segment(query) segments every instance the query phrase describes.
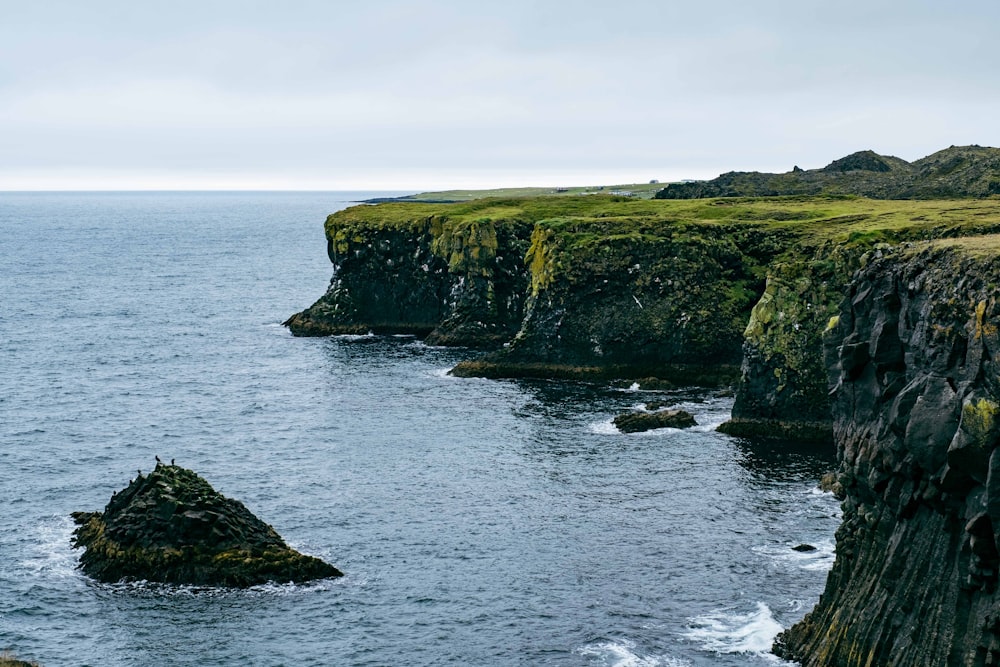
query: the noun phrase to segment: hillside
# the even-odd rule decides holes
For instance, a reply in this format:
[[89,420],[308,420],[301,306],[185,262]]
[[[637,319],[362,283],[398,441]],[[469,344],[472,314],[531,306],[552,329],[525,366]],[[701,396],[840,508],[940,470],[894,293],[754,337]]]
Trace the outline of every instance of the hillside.
[[896,157],[880,155],[870,150],[858,152],[834,161],[821,169],[803,170],[798,168],[779,174],[756,172],[728,172],[712,180],[671,184],[656,193],[656,199],[692,199],[745,196],[812,195],[847,194],[879,199],[981,198],[1000,194],[1000,149],[980,146],[953,146],[911,163]]

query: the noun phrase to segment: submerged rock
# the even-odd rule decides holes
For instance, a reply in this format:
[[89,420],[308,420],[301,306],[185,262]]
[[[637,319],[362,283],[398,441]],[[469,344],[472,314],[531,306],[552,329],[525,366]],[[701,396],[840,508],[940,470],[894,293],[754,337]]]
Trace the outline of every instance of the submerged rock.
[[653,412],[642,412],[626,413],[615,417],[613,424],[623,433],[632,433],[667,427],[676,428],[685,428],[697,425],[694,417],[688,412],[681,410],[664,410]]
[[800,544],[792,548],[792,550],[797,552],[804,553],[809,553],[817,551],[817,547],[809,544]]
[[240,502],[221,495],[196,473],[178,466],[159,464],[149,476],[140,474],[122,491],[114,494],[103,512],[74,512],[73,517],[79,526],[74,533],[74,546],[87,549],[80,559],[80,567],[88,575],[101,581],[144,580],[171,583],[244,587],[272,581],[280,583],[341,576],[339,569],[319,559],[301,554],[287,546],[274,529],[257,518]]

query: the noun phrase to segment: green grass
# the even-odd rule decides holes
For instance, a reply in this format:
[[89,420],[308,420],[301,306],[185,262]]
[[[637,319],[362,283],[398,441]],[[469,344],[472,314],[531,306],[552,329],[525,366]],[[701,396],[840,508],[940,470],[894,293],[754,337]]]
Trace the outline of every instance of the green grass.
[[430,223],[460,225],[489,221],[498,227],[514,223],[540,225],[571,238],[592,241],[598,237],[642,236],[655,237],[666,233],[675,234],[686,228],[693,230],[716,227],[726,231],[754,230],[784,238],[792,237],[799,246],[812,247],[829,242],[852,246],[888,242],[980,236],[1000,233],[1000,200],[873,200],[847,196],[739,198],[696,200],[650,200],[599,195],[591,196],[550,196],[515,198],[489,198],[446,204],[400,202],[355,206],[333,214],[327,220],[327,235],[343,240],[362,236],[379,229],[424,230]]
[[412,201],[445,201],[461,202],[487,198],[518,198],[548,196],[572,196],[623,193],[630,193],[632,197],[643,199],[651,199],[655,193],[665,187],[665,183],[639,183],[602,186],[539,187],[502,188],[479,190],[451,190],[420,193],[401,198]]

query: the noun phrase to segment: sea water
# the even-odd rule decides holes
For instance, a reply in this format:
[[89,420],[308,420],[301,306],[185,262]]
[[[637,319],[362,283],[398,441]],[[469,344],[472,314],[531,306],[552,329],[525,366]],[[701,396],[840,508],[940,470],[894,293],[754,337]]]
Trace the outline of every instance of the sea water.
[[[802,617],[817,600],[830,565],[839,505],[816,482],[833,465],[830,452],[783,444],[756,444],[713,431],[728,415],[732,400],[697,388],[647,393],[624,385],[452,378],[446,371],[473,351],[428,347],[412,337],[370,336],[296,339],[279,323],[323,294],[330,277],[322,226],[325,215],[375,193],[0,193],[0,638],[0,646],[49,667],[71,665],[538,665],[677,666],[774,664],[767,651],[776,633]],[[153,469],[155,455],[199,472],[220,492],[241,500],[296,548],[334,563],[346,577],[300,585],[264,585],[241,591],[141,583],[98,584],[77,571],[70,512],[98,510],[138,472]],[[610,420],[650,400],[668,400],[693,413],[699,427],[623,435]],[[818,547],[808,554],[791,550],[802,542]]]

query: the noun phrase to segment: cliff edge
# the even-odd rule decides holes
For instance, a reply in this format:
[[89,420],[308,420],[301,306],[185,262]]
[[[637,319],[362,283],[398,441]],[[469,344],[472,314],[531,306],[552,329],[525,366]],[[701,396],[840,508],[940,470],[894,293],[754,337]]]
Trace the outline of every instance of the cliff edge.
[[1000,657],[1000,596],[997,592],[1000,531],[1000,344],[1000,236],[987,236],[904,246],[883,251],[852,280],[842,306],[826,332],[826,352],[833,388],[832,411],[840,464],[838,480],[844,494],[844,522],[837,532],[836,560],[817,608],[778,638],[774,651],[807,667],[837,667],[935,665],[962,667],[996,664]]

